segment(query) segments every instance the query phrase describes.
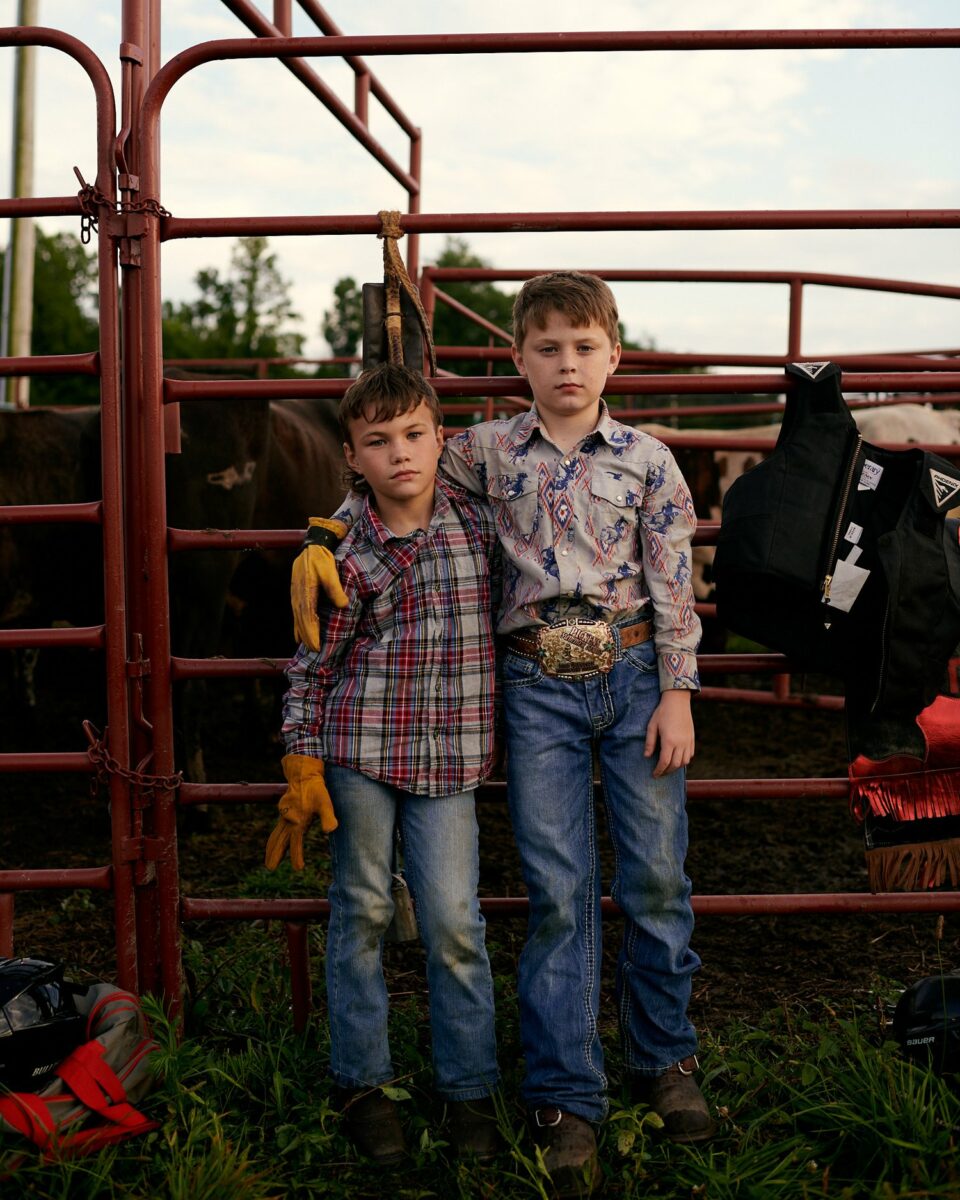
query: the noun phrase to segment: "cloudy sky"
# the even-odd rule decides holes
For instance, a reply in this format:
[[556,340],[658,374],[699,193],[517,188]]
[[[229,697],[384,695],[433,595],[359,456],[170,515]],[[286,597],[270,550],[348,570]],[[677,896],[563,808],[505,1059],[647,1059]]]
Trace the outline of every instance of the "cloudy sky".
[[[369,58],[374,71],[424,135],[423,212],[864,208],[960,208],[960,50],[698,52]],[[176,83],[163,109],[163,204],[176,215],[357,214],[406,205],[404,191],[279,63],[266,61],[209,64]],[[828,272],[960,284],[960,230],[665,232],[469,235],[470,248],[498,267],[755,268]],[[587,7],[576,0],[409,0],[394,6],[379,0],[326,0],[331,17],[349,34],[579,30],[946,27],[957,24],[960,6],[950,0],[602,0]],[[779,353],[786,343],[787,289],[775,286],[651,285],[629,283],[616,288],[628,334],[676,351]],[[960,345],[957,301],[815,288],[805,300],[804,353],[808,356]],[[37,194],[64,195],[75,190],[73,165],[94,178],[93,97],[84,72],[64,55],[42,49],[38,55]],[[273,238],[282,273],[290,279],[309,353],[325,353],[319,325],[337,277],[376,280],[381,272],[380,244],[372,237]],[[89,44],[109,69],[119,99],[120,0],[39,0],[40,23],[69,32]],[[162,61],[197,41],[247,36],[247,29],[217,0],[163,0]],[[231,242],[168,242],[163,262],[165,298],[187,299],[198,267],[227,264]],[[407,146],[388,116],[374,106],[370,116],[375,136],[405,163]],[[317,69],[347,103],[352,103],[353,75],[344,65],[323,59]],[[12,96],[12,50],[0,52],[0,95]],[[423,238],[422,259],[430,262],[444,245],[440,236]],[[0,24],[16,23],[16,0],[0,0]],[[9,163],[9,116],[0,129],[0,162]],[[294,2],[294,34],[316,31]],[[47,229],[77,229],[77,222],[46,221]]]

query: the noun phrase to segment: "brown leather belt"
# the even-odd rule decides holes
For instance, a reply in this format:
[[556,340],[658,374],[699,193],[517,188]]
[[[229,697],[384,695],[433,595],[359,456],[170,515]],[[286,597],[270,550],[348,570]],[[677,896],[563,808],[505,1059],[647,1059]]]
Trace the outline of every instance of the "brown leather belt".
[[645,642],[653,636],[653,621],[643,620],[617,628],[617,635],[613,633],[614,627],[604,621],[585,619],[571,619],[544,626],[530,628],[508,634],[504,640],[508,650],[539,663],[547,675],[571,679],[580,679],[608,672],[619,658],[618,648],[625,649]]

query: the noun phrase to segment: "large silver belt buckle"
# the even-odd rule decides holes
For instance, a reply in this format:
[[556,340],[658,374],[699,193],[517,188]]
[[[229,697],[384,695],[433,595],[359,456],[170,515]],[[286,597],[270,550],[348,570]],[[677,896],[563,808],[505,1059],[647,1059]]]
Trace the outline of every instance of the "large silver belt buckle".
[[580,679],[609,672],[616,660],[616,643],[611,627],[603,621],[577,618],[561,621],[541,630],[539,634],[539,658],[543,669],[548,675],[569,679]]

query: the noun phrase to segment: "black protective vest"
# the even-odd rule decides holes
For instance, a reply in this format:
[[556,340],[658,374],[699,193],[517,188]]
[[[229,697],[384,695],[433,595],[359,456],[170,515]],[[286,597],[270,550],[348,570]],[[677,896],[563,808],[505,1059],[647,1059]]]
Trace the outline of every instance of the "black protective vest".
[[916,714],[936,696],[949,658],[960,641],[960,549],[944,522],[947,510],[960,504],[960,467],[921,449],[898,452],[885,451],[864,441],[840,391],[840,369],[833,363],[803,363],[785,368],[798,381],[787,395],[782,429],[772,455],[732,484],[723,502],[722,521],[714,567],[719,618],[728,628],[789,656],[796,667],[841,676],[849,699],[861,712]]

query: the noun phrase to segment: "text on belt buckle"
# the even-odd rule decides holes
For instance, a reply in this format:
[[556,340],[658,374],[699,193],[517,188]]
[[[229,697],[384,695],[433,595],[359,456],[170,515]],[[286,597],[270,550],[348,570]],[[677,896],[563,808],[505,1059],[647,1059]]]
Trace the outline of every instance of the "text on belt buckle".
[[616,643],[609,625],[603,621],[584,619],[573,619],[556,623],[539,631],[539,659],[545,672],[553,676],[578,679],[609,672],[616,660]]

